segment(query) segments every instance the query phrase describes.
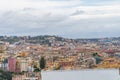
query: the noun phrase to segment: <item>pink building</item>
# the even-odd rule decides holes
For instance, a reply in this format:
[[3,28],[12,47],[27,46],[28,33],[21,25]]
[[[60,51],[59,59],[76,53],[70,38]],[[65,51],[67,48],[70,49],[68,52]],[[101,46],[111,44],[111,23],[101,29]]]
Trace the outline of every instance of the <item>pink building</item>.
[[15,72],[16,70],[16,58],[9,58],[8,61],[8,70],[11,72]]

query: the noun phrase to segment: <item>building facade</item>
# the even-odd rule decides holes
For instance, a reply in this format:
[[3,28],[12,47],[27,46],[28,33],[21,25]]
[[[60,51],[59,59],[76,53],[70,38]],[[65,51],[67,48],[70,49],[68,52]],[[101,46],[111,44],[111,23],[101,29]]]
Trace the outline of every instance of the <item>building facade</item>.
[[28,59],[21,59],[21,72],[29,70],[28,69]]
[[16,72],[16,58],[9,58],[8,61],[8,71],[12,72]]

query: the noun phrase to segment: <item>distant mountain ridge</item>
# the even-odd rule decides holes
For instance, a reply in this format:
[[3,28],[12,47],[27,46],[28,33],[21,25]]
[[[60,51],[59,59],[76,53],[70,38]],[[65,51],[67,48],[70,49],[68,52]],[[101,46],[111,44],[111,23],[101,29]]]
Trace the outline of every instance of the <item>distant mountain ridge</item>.
[[32,36],[34,37],[28,36],[9,36],[11,37],[5,36],[0,36],[0,41],[9,42],[11,44],[15,43],[16,42],[20,42],[18,41],[23,40],[28,43],[41,44],[49,44],[49,43],[57,41],[62,42],[77,42],[75,43],[80,42],[107,42],[120,43],[120,37],[116,37],[106,38],[98,38],[84,39],[79,39],[81,38],[77,39],[73,39],[67,38],[57,36],[43,35],[45,36],[40,35],[42,36]]

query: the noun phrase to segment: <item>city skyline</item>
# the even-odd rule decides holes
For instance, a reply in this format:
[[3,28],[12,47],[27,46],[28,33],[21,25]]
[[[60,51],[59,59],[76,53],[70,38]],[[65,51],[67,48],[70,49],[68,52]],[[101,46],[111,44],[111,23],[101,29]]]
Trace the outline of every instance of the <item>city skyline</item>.
[[119,6],[120,2],[119,0],[94,0],[49,0],[16,0],[3,0],[5,1],[0,0],[0,35],[21,35],[33,35],[31,36],[40,35],[56,35],[69,38],[93,38],[112,37],[119,37],[120,31],[119,33],[120,27],[120,22],[119,24],[120,18],[120,8],[119,10],[120,4]]

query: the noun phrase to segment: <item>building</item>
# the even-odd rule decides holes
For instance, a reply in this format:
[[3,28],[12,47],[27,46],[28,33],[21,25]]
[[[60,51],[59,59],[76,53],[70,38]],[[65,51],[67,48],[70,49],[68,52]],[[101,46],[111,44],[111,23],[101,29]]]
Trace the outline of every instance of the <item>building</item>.
[[0,53],[5,53],[6,49],[5,43],[2,41],[0,41]]
[[16,58],[8,58],[8,71],[12,72],[16,72],[16,60],[17,62]]
[[41,74],[39,72],[35,73],[36,72],[32,72],[30,73],[25,73],[22,75],[14,75],[12,78],[12,80],[41,80]]
[[20,67],[21,71],[21,72],[29,70],[28,69],[28,59],[21,59],[21,69]]

